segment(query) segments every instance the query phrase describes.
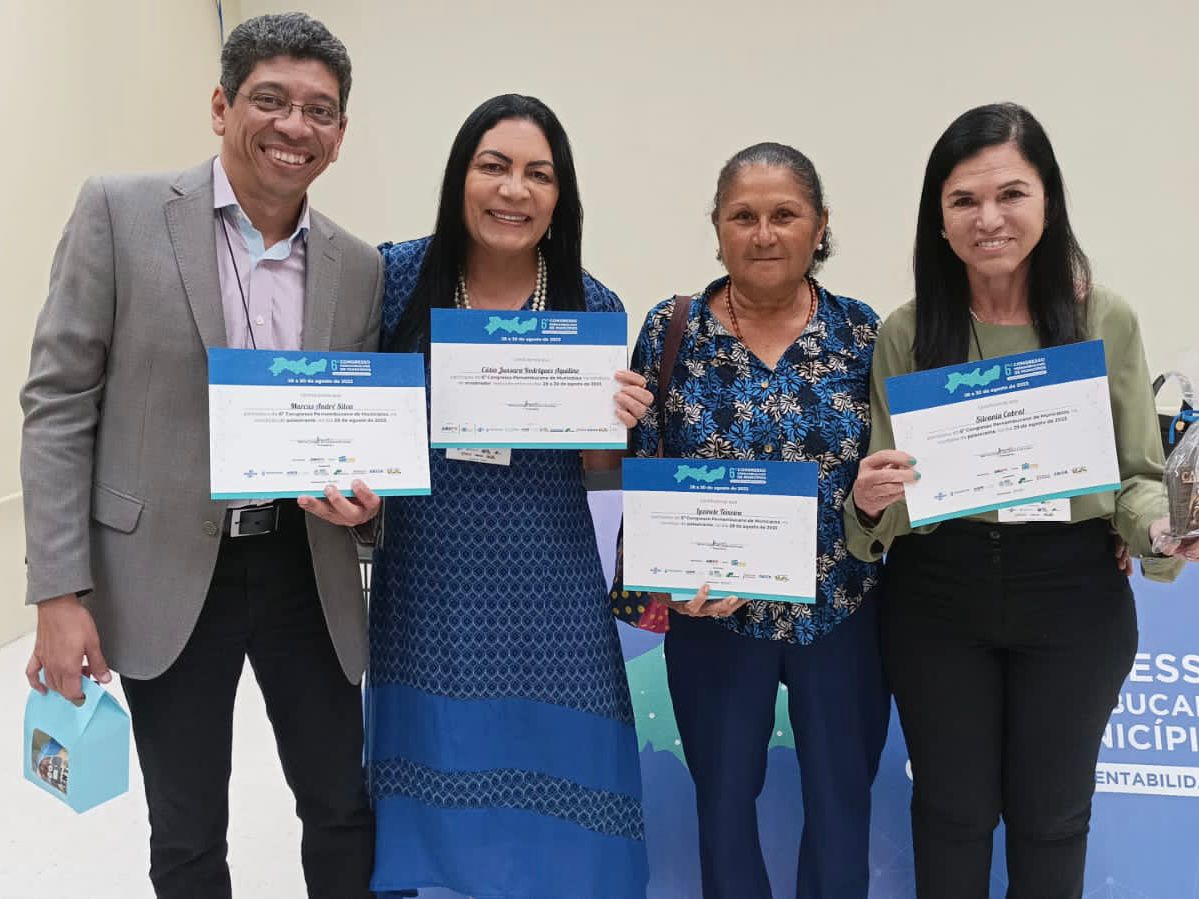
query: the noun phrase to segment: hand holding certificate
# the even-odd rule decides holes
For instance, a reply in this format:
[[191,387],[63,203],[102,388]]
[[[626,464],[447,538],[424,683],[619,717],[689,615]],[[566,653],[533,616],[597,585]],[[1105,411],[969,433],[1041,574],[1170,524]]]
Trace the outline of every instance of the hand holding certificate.
[[624,577],[627,590],[696,594],[706,583],[708,596],[810,603],[815,601],[817,467],[816,463],[654,458],[624,460]]
[[[1119,489],[1120,478],[1102,341],[1090,341],[887,378],[886,387],[896,445],[919,461],[920,478],[904,484],[908,510],[913,527],[989,511]],[[1042,505],[1007,518],[1011,520],[1044,520],[1055,513],[1053,506]]]
[[617,416],[613,396],[621,389],[613,374],[625,366],[627,318],[623,313],[542,312],[432,309],[431,314],[431,446],[436,447],[623,449],[626,445],[626,425]]
[[255,499],[323,495],[329,483],[348,494],[353,480],[363,481],[379,496],[430,493],[423,365],[420,355],[300,352],[260,350],[209,349],[209,420],[212,499]]

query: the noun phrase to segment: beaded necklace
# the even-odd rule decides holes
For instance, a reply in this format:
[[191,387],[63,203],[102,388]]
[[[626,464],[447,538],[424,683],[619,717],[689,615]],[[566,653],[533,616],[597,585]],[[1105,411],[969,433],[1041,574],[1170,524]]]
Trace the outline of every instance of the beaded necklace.
[[[731,285],[732,281],[731,276],[726,283],[725,299],[726,305],[734,335],[739,341],[748,346],[743,336],[731,297]],[[808,287],[810,300],[808,314],[800,333],[801,334],[805,331],[813,319],[817,305],[817,293],[813,277],[806,277],[806,282]]]
[[[544,311],[546,307],[547,283],[547,276],[544,258],[539,248],[537,254],[537,265],[536,282],[532,298],[531,309],[536,312]],[[460,309],[472,309],[464,271],[460,268],[454,294],[454,302],[456,307]]]

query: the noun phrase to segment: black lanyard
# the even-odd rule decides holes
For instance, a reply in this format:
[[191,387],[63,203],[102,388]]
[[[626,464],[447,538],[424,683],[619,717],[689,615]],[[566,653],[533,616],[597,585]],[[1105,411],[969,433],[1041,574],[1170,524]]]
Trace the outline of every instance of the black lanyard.
[[973,336],[975,346],[978,352],[979,358],[980,361],[985,360],[986,356],[983,352],[975,324],[973,315],[971,315],[970,322],[971,331]]
[[236,281],[241,299],[248,336],[253,349],[257,349],[256,341],[249,315],[247,298],[240,279],[240,274],[233,249],[231,243],[223,210],[218,210],[217,214],[221,224],[231,262],[234,269]]

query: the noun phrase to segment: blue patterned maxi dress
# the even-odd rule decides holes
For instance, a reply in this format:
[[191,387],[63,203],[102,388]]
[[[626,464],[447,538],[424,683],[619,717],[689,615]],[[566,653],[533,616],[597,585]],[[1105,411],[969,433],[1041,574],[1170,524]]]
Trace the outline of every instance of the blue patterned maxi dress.
[[[644,896],[648,872],[644,843],[639,764],[631,705],[618,638],[609,608],[577,451],[513,451],[510,467],[445,459],[445,450],[430,450],[432,496],[387,499],[384,543],[375,552],[370,611],[370,661],[366,694],[368,778],[377,818],[377,853],[372,889],[382,892],[440,885],[480,899],[499,897],[619,899]],[[384,334],[394,329],[416,282],[427,240],[382,245],[386,271]],[[617,296],[585,275],[586,302],[590,311],[621,311]]]

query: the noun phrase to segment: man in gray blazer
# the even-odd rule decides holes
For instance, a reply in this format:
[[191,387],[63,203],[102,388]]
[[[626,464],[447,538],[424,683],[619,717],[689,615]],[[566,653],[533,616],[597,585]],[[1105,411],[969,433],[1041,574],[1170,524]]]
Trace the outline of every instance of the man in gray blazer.
[[25,416],[21,462],[27,534],[28,600],[38,608],[37,641],[27,674],[34,688],[79,697],[81,673],[108,683],[109,667],[121,673],[144,777],[151,825],[151,879],[159,897],[230,897],[226,836],[234,695],[247,657],[262,688],[283,768],[303,824],[302,860],[310,897],[366,897],[373,856],[373,823],[362,780],[361,678],[366,658],[365,612],[353,529],[371,523],[380,500],[359,482],[351,499],[330,488],[325,496],[236,510],[209,499],[207,347],[374,351],[378,345],[383,275],[377,252],[307,206],[307,187],[339,154],[352,69],[345,48],[321,23],[296,12],[251,19],[232,31],[222,53],[221,81],[211,100],[212,128],[221,138],[220,156],[180,173],[92,178],[83,188],[53,261],[49,295],[36,327],[29,378],[21,395]]

